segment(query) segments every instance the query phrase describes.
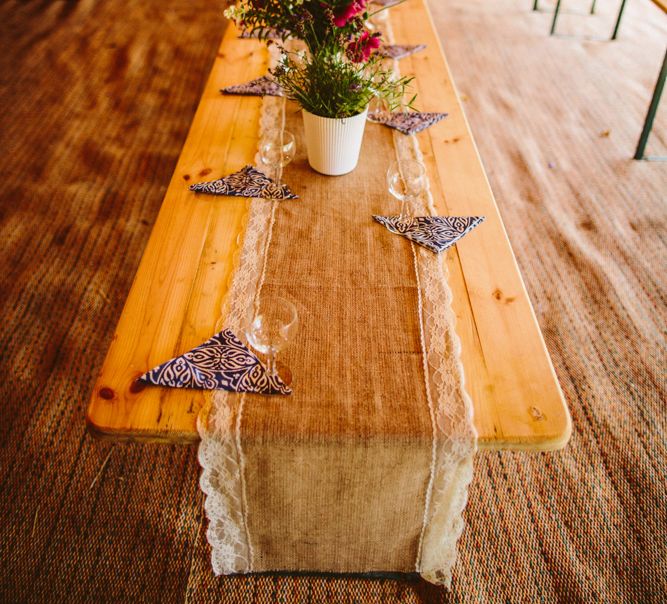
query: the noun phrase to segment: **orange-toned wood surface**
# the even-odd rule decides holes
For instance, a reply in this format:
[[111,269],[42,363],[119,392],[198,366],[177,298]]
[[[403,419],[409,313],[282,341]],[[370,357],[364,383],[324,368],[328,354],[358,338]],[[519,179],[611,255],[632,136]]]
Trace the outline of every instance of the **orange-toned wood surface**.
[[[247,200],[228,198],[223,205],[189,192],[188,182],[213,178],[252,162],[256,151],[260,100],[252,97],[222,96],[219,89],[266,73],[268,53],[257,40],[238,40],[235,27],[228,27],[124,309],[88,409],[87,422],[94,435],[112,438],[185,443],[197,441],[196,417],[203,403],[203,393],[184,389],[136,388],[135,379],[148,369],[199,344],[214,333],[232,270],[247,208]],[[565,446],[571,431],[570,419],[526,291],[424,0],[410,0],[390,10],[390,18],[397,43],[427,43],[427,50],[401,61],[401,73],[415,76],[419,108],[426,111],[449,111],[449,118],[418,135],[432,180],[431,187],[440,213],[487,216],[486,223],[444,256],[449,269],[468,389],[473,401],[481,448],[548,450]]]
[[667,12],[667,0],[652,0],[655,4],[665,12]]

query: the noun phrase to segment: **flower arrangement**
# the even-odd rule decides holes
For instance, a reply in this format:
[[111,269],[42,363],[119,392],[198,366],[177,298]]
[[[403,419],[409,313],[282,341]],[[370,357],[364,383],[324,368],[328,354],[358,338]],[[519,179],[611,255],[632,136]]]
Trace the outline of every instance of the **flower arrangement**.
[[[397,78],[391,70],[386,68],[380,55],[376,52],[382,43],[381,34],[370,29],[367,22],[372,15],[367,6],[368,0],[241,0],[224,11],[227,17],[234,20],[237,26],[249,34],[265,39],[276,37],[281,39],[281,59],[271,73],[283,89],[287,97],[298,102],[306,111],[318,116],[337,119],[350,117],[362,113],[373,98],[382,99],[391,110],[400,106],[411,78]],[[301,50],[288,50],[285,43],[289,39],[301,40],[306,46]],[[406,104],[412,105],[414,97]]]

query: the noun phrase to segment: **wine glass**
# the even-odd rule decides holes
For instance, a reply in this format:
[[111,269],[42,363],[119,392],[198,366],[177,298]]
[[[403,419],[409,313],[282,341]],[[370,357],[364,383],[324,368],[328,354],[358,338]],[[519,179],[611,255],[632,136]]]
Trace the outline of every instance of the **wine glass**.
[[298,324],[298,314],[295,306],[289,301],[281,297],[265,298],[250,311],[245,332],[251,346],[259,352],[265,355],[267,360],[267,371],[271,377],[277,377],[276,363],[277,355],[287,344],[296,332]]
[[378,96],[374,96],[369,103],[367,115],[368,121],[375,114],[379,115],[386,111],[386,104],[384,100]]
[[410,208],[424,191],[426,182],[426,171],[425,166],[421,162],[414,160],[402,160],[392,162],[387,172],[387,182],[389,191],[395,198],[401,202],[401,207],[399,219],[403,223],[406,205],[410,211]]
[[265,141],[260,147],[260,158],[263,164],[267,165],[273,172],[275,182],[279,187],[281,184],[281,179],[282,169],[292,161],[295,155],[296,149],[295,136],[288,131],[280,129],[274,129],[266,133]]

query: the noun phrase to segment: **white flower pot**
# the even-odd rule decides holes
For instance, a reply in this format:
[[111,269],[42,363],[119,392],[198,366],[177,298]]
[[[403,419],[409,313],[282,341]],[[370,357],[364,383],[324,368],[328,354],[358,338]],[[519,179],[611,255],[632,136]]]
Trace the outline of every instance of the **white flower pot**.
[[303,110],[303,117],[308,158],[310,166],[316,171],[326,175],[341,175],[351,172],[357,166],[365,126],[368,108],[362,113],[349,118],[337,119],[327,118],[315,115]]

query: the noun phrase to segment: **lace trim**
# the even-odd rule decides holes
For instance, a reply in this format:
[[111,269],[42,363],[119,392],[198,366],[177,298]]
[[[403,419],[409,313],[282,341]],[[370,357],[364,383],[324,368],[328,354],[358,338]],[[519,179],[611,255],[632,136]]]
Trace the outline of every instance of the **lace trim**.
[[[207,393],[206,411],[199,417],[198,428],[201,439],[199,447],[199,461],[202,468],[200,486],[205,495],[205,508],[209,523],[207,539],[212,549],[212,567],[216,575],[251,572],[253,568],[253,549],[246,523],[247,500],[246,496],[244,458],[241,445],[240,432],[245,396],[220,390]],[[227,327],[238,334],[243,333],[246,312],[256,303],[263,283],[277,201],[253,199],[249,202],[244,239],[235,256],[231,281],[217,328]],[[276,124],[284,124],[285,99],[267,96],[262,101],[260,116],[260,132],[258,149],[271,135],[280,134],[282,128],[276,130]],[[277,64],[278,54],[274,47],[270,47],[269,61],[271,65]],[[261,163],[258,152],[254,163],[259,167]],[[244,270],[235,270],[241,265]]]
[[[467,501],[468,487],[472,478],[477,435],[473,423],[472,402],[465,388],[464,372],[461,360],[461,344],[455,329],[456,320],[452,307],[452,293],[448,283],[448,272],[443,258],[411,243],[419,291],[419,308],[422,346],[424,354],[426,391],[433,423],[433,452],[430,478],[425,499],[424,522],[420,539],[416,570],[429,582],[450,586],[456,557],[456,544],[464,528],[462,513]],[[394,133],[393,137],[397,158],[424,161],[417,137]],[[428,178],[426,190],[418,206],[418,213],[434,215],[436,212]],[[390,21],[385,15],[380,22],[389,43],[395,43]],[[394,72],[400,76],[398,63],[395,59]]]
[[[452,294],[448,285],[446,268],[438,255],[412,245],[420,295],[419,308],[426,385],[434,431],[431,473],[425,504],[424,517],[416,568],[427,581],[449,585],[456,556],[456,543],[463,529],[462,511],[467,499],[467,489],[472,476],[472,460],[476,447],[476,436],[472,421],[472,405],[464,387],[463,368],[460,359],[460,341],[454,330],[455,317],[451,308]],[[244,573],[253,571],[253,548],[247,528],[244,470],[240,431],[245,397],[221,391],[207,392],[207,405],[198,422],[200,436],[199,459],[202,469],[200,485],[206,496],[205,508],[209,523],[207,538],[212,548],[212,566],[216,574]],[[243,270],[234,270],[227,298],[221,311],[225,326],[242,334],[246,309],[251,308],[256,301],[262,286],[277,202],[253,199],[249,206],[244,240],[235,254],[235,266],[243,266]],[[284,98],[263,97],[260,121],[260,146],[279,123],[284,124]],[[397,157],[423,159],[416,137],[393,134]],[[420,211],[435,214],[435,209],[431,193],[427,188]],[[389,19],[381,19],[389,43],[394,41]],[[276,47],[270,47],[270,63],[275,64],[277,57]],[[221,318],[218,329],[224,326]]]

